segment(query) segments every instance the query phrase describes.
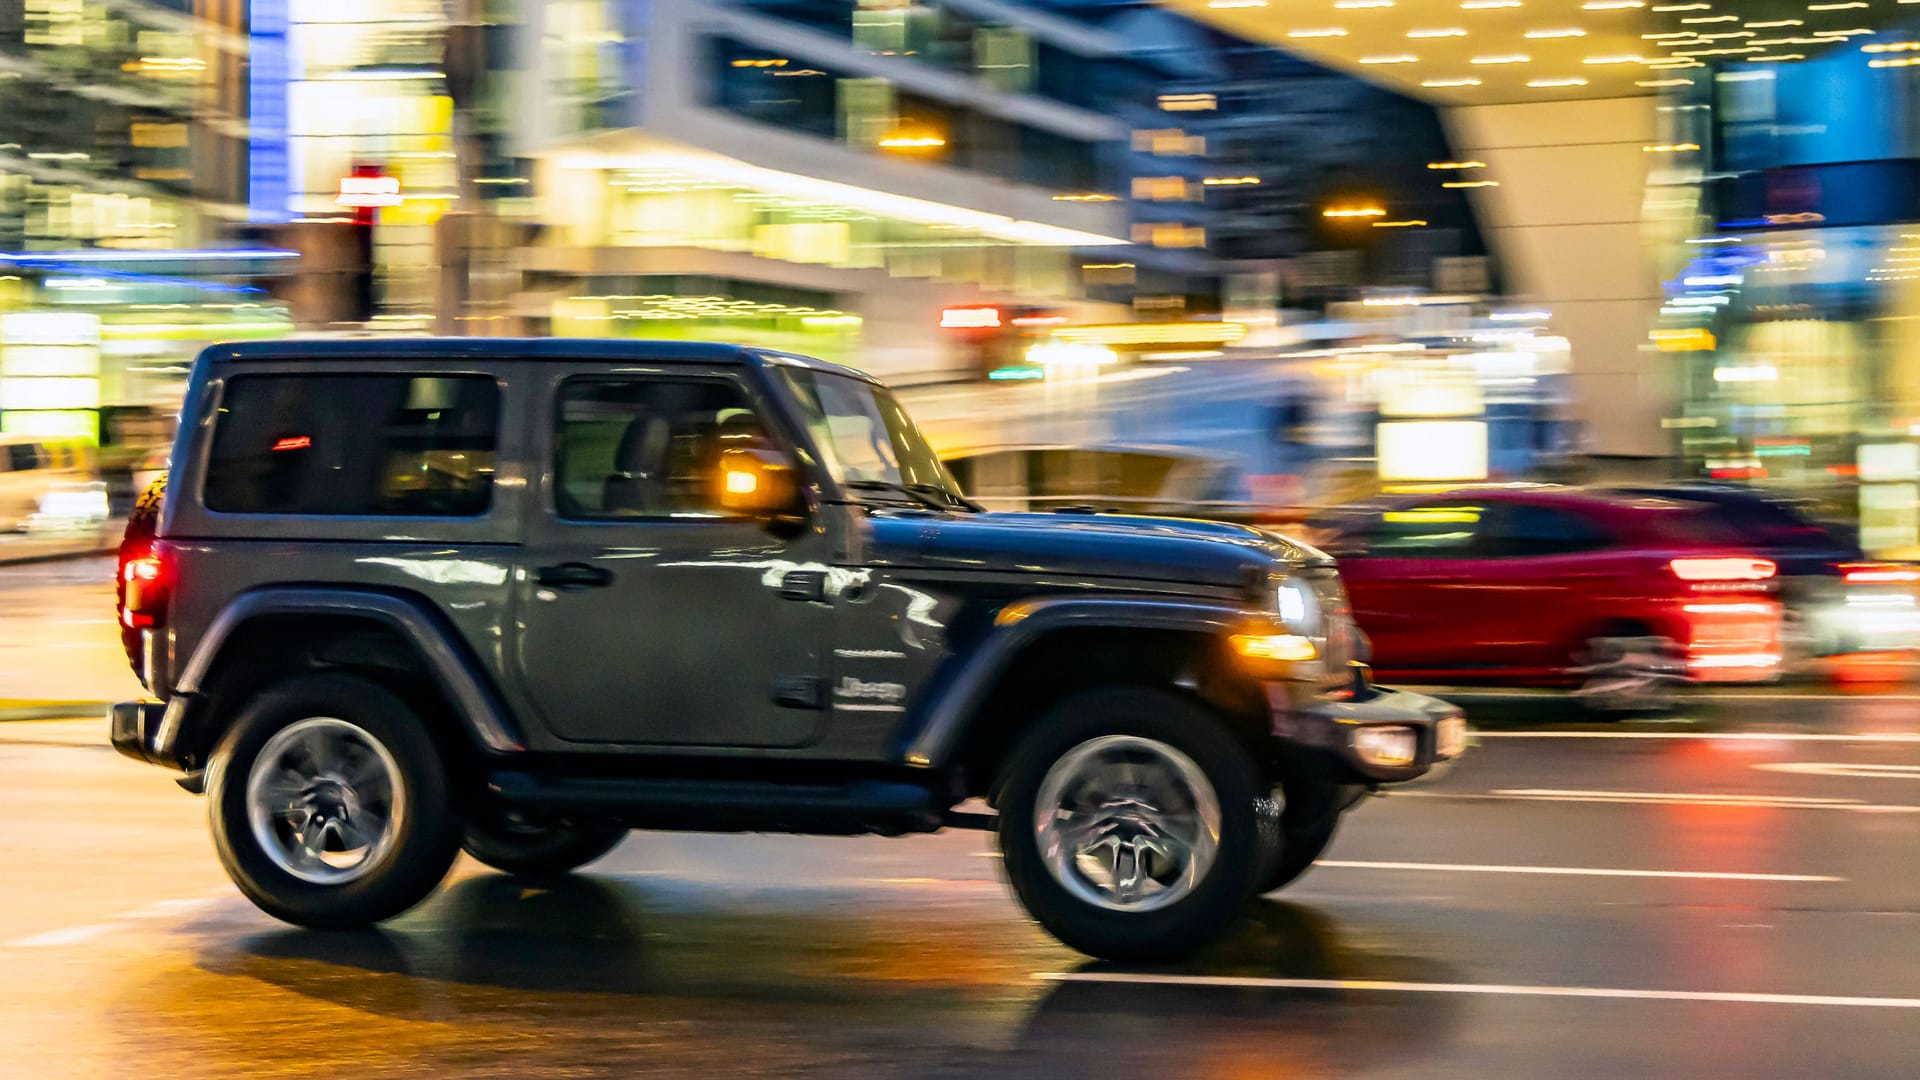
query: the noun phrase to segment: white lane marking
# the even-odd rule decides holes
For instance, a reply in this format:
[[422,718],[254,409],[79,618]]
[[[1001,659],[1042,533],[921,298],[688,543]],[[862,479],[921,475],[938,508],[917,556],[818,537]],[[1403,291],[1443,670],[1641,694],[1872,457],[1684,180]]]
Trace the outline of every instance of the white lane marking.
[[[1749,693],[1717,692],[1705,697],[1677,702],[1677,708],[1686,709],[1730,701],[1762,702],[1831,701],[1863,701],[1920,702],[1920,694],[1838,693],[1826,692],[1798,693],[1758,692]],[[1468,688],[1426,687],[1414,685],[1394,684],[1401,688],[1438,697],[1470,701],[1479,700],[1522,700],[1555,701],[1571,700],[1565,692],[1546,690],[1480,691]]]
[[1821,875],[1602,868],[1480,864],[1455,864],[1412,862],[1323,860],[1316,862],[1317,867],[1511,874],[1557,875],[1793,882],[1845,882],[1846,878]]
[[1685,739],[1725,741],[1788,742],[1920,743],[1920,733],[1817,733],[1795,732],[1772,733],[1754,732],[1584,731],[1489,731],[1476,729],[1472,734],[1479,739]]
[[1920,780],[1920,765],[1876,764],[1824,762],[1780,762],[1776,763],[1755,763],[1753,767],[1760,770],[1794,774],[1854,778],[1899,779]]
[[1498,801],[1540,801],[1650,805],[1686,805],[1761,808],[1841,810],[1868,813],[1920,813],[1920,805],[1874,804],[1842,799],[1827,800],[1786,797],[1665,793],[1561,791],[1550,789],[1480,792],[1398,791],[1390,793],[1392,798],[1417,798]]
[[165,900],[94,923],[58,929],[7,942],[3,948],[35,948],[58,947],[81,943],[108,933],[130,928],[142,922],[165,918],[214,904],[220,897],[204,897]]
[[1459,983],[1428,983],[1385,980],[1356,980],[1182,975],[1113,972],[1035,973],[1034,979],[1053,982],[1109,983],[1230,988],[1330,990],[1377,992],[1642,1000],[1876,1008],[1920,1009],[1920,998],[1873,997],[1796,994]]
[[1864,801],[1856,798],[1774,795],[1755,793],[1713,793],[1651,792],[1579,789],[1493,789],[1492,794],[1515,796],[1558,797],[1591,797],[1624,798],[1659,801],[1718,802],[1740,802],[1760,801],[1791,805],[1857,805]]
[[119,928],[125,924],[118,922],[105,922],[58,929],[9,942],[7,948],[36,948],[65,946],[86,941]]
[[877,712],[900,713],[905,711],[904,706],[879,704],[868,704],[836,703],[832,706],[835,711],[854,712]]

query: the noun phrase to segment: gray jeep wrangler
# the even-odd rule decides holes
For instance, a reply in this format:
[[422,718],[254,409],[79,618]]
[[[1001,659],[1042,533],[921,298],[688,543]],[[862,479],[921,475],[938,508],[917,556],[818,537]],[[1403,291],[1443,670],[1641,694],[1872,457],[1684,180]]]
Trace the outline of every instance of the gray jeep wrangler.
[[112,742],[125,755],[183,772],[182,786],[207,795],[219,857],[242,891],[269,914],[307,927],[360,927],[409,909],[436,888],[459,851],[510,874],[559,874],[604,855],[632,828],[895,835],[966,826],[996,831],[1009,881],[1033,917],[1068,945],[1097,956],[1140,960],[1179,956],[1226,928],[1239,905],[1302,874],[1329,841],[1339,816],[1370,788],[1415,778],[1464,749],[1467,727],[1450,704],[1370,685],[1333,561],[1311,549],[1241,525],[1086,513],[983,513],[962,494],[894,397],[869,376],[803,357],[708,343],[473,339],[289,342],[214,346],[194,366],[165,499],[151,499],[122,550],[120,615],[137,672],[154,697],[112,709]]

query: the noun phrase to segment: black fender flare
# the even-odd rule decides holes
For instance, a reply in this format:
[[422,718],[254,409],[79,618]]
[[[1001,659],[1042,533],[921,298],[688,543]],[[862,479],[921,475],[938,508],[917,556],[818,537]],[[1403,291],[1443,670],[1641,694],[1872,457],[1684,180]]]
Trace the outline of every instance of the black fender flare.
[[955,675],[922,712],[923,720],[909,732],[900,755],[906,767],[936,770],[950,764],[987,697],[1023,652],[1047,635],[1065,629],[1100,628],[1185,631],[1227,635],[1257,619],[1257,613],[1227,603],[1136,597],[1068,597],[1014,602],[998,611],[991,630]]
[[513,753],[526,749],[518,726],[489,683],[440,618],[422,604],[395,595],[359,589],[300,587],[260,589],[242,594],[221,610],[197,643],[178,679],[154,741],[157,755],[171,756],[188,719],[187,712],[201,693],[214,665],[236,632],[252,620],[265,616],[308,614],[361,618],[392,628],[417,649],[444,694],[453,703],[458,721],[479,749],[496,753]]

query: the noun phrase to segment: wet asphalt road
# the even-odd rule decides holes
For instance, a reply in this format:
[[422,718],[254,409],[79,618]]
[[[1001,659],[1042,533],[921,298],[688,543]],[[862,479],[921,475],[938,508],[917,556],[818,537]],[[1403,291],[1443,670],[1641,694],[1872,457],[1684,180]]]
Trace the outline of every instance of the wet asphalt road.
[[1091,963],[1054,943],[1026,920],[1003,887],[989,837],[968,831],[896,840],[639,834],[576,879],[533,887],[463,862],[436,898],[375,934],[323,934],[287,928],[254,911],[222,877],[206,836],[203,801],[105,748],[99,721],[0,723],[0,1077],[421,1077],[815,1076],[819,1077],[1914,1076],[1920,1061],[1920,697],[1760,696],[1690,707],[1679,721],[1583,731],[1537,701],[1482,702],[1475,713],[1495,730],[1441,781],[1361,805],[1318,868],[1290,889],[1255,904],[1223,943],[1185,966],[1147,970]]

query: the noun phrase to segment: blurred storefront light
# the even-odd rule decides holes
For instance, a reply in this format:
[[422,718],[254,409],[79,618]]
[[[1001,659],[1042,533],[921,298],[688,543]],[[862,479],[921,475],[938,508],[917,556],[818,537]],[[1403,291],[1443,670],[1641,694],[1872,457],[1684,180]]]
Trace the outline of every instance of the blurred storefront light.
[[1476,420],[1408,420],[1383,422],[1377,428],[1378,475],[1384,483],[1482,481],[1488,474],[1487,424]]
[[1056,339],[1071,343],[1126,347],[1137,345],[1172,344],[1229,343],[1238,341],[1246,335],[1247,329],[1244,324],[1229,322],[1140,323],[1062,327],[1055,332]]
[[940,327],[952,329],[967,329],[996,328],[1002,326],[1002,313],[998,307],[965,307],[943,309],[940,321]]
[[1026,349],[1025,357],[1028,363],[1042,368],[1059,367],[1082,367],[1111,365],[1118,361],[1118,355],[1114,350],[1098,345],[1068,342],[1038,343]]
[[1712,371],[1715,382],[1730,383],[1775,382],[1779,377],[1779,371],[1771,365],[1742,366],[1717,367]]

